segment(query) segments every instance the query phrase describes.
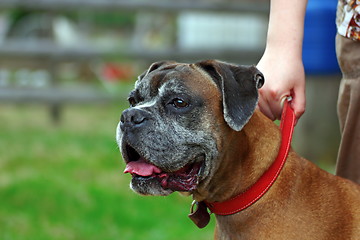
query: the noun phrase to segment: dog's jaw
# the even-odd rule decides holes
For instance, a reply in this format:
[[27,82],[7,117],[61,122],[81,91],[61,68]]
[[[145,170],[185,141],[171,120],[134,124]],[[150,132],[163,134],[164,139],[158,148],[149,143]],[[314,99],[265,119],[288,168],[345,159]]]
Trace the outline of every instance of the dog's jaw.
[[171,171],[165,171],[160,168],[144,157],[126,142],[123,142],[122,147],[122,154],[126,163],[126,167],[124,173],[129,173],[132,175],[131,188],[136,192],[143,195],[161,195],[163,196],[168,195],[174,191],[191,192],[195,190],[199,182],[205,163],[205,158],[202,153],[194,158],[189,158],[187,164],[177,170]]
[[139,177],[133,177],[130,184],[130,188],[135,192],[142,195],[162,196],[166,196],[169,195],[174,192],[174,191],[170,189],[166,189],[162,188],[159,184],[159,182],[156,177],[145,177],[147,178]]

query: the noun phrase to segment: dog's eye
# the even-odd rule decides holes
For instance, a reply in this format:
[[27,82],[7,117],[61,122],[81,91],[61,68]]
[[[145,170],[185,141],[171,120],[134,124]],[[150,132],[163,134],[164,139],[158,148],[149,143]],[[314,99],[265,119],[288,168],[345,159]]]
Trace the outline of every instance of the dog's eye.
[[179,98],[177,98],[173,99],[170,103],[175,107],[178,108],[185,108],[189,106],[189,104],[185,101],[184,100]]
[[136,104],[136,99],[134,97],[130,97],[129,96],[128,101],[131,107],[134,107]]

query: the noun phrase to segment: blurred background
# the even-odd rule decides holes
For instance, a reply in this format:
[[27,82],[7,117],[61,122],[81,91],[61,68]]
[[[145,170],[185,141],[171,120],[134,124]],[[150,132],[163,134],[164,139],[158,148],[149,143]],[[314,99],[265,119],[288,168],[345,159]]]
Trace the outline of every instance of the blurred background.
[[[168,197],[142,197],[135,194],[128,187],[130,177],[122,174],[124,167],[115,139],[115,129],[121,113],[127,106],[126,98],[136,79],[152,62],[167,59],[189,62],[213,58],[240,64],[257,64],[265,47],[269,5],[269,1],[213,0],[151,0],[0,0],[0,240],[23,239],[126,239],[171,239],[212,239],[214,223],[201,231],[187,219],[191,199],[175,194]],[[326,6],[319,0],[309,0],[305,25],[304,56],[307,78],[307,111],[296,127],[293,146],[296,151],[328,171],[333,173],[340,136],[336,114],[336,104],[338,88],[341,77],[337,64],[334,49],[336,0],[328,0]]]

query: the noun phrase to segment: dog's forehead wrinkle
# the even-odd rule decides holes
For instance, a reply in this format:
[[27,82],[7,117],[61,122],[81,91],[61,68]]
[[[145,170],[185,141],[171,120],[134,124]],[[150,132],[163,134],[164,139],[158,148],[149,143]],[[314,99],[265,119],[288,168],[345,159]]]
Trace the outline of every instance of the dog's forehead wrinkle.
[[[169,70],[160,69],[150,73],[142,79],[137,81],[134,88],[138,91],[140,96],[145,99],[147,98],[151,98],[157,95],[163,96],[170,92],[175,94],[190,93],[191,91],[186,83],[190,77],[193,73],[187,70],[191,69],[186,65],[181,65],[176,67]],[[183,72],[182,69],[186,69],[186,73]]]
[[150,98],[159,95],[160,90],[164,90],[164,85],[167,85],[168,82],[173,82],[174,79],[177,78],[177,75],[170,71],[160,71],[155,70],[155,71],[150,73],[142,79],[137,81],[135,85],[135,88],[144,99],[146,98]]
[[177,78],[173,78],[163,84],[159,89],[159,94],[160,96],[164,96],[170,92],[175,94],[179,94],[186,93],[189,91],[187,87],[183,84],[181,79]]

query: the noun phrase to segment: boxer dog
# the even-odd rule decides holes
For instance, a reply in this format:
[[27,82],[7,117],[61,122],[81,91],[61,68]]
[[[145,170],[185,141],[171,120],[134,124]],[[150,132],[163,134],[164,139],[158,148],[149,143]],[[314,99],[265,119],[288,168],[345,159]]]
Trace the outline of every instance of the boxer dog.
[[[135,192],[144,195],[168,195],[176,191],[190,193],[197,203],[204,203],[211,209],[211,203],[225,202],[250,188],[269,168],[277,157],[281,141],[281,134],[278,126],[256,109],[258,98],[258,90],[264,83],[263,75],[253,66],[240,66],[212,60],[190,64],[167,62],[153,63],[148,70],[139,77],[129,97],[130,108],[123,111],[117,130],[117,141],[126,165],[125,172],[132,174],[131,187]],[[290,148],[286,161],[276,180],[262,197],[241,211],[228,214],[215,214],[216,220],[215,239],[237,240],[248,239],[307,239],[344,239],[360,240],[360,186],[352,182],[327,173],[299,156]]]

